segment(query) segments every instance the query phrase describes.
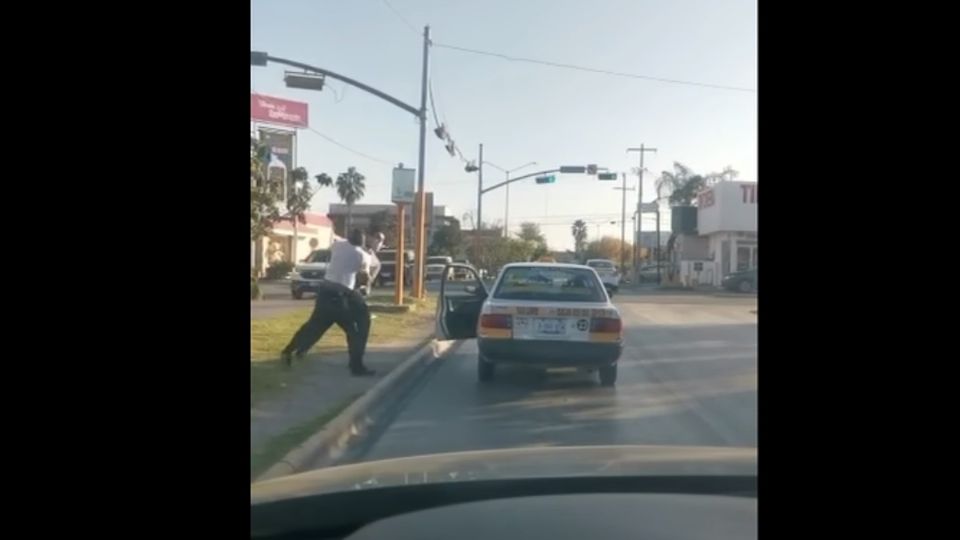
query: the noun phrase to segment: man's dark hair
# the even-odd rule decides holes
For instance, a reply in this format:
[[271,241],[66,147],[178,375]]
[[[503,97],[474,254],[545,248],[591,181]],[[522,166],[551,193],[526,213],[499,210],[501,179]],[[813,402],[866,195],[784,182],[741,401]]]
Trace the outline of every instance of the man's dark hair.
[[363,247],[365,242],[365,234],[361,228],[354,228],[350,233],[348,240],[352,245],[356,246]]

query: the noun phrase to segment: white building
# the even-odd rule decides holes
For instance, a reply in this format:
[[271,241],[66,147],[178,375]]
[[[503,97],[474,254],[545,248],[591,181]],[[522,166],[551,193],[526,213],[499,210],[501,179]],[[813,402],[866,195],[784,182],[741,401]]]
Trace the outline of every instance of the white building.
[[297,223],[297,243],[294,249],[294,231],[293,224],[289,221],[280,221],[275,224],[270,234],[256,242],[251,242],[251,267],[261,278],[265,273],[266,269],[272,262],[283,261],[294,263],[301,261],[305,258],[315,249],[328,249],[334,239],[332,221],[325,215],[313,213],[305,213],[306,224]]
[[684,235],[678,238],[675,252],[679,268],[679,278],[684,284],[691,285],[711,284],[719,287],[724,276],[733,272],[749,270],[758,267],[757,198],[757,182],[726,181],[718,183],[698,194],[696,235]]

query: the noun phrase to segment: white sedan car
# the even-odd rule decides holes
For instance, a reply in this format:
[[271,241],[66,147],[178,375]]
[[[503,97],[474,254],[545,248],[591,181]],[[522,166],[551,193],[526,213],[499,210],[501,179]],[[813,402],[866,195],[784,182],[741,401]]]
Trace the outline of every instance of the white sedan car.
[[613,261],[606,259],[591,259],[586,261],[586,265],[596,270],[605,287],[614,292],[618,291],[621,277]]
[[492,380],[497,364],[521,364],[548,367],[579,367],[598,370],[601,385],[613,387],[617,378],[617,364],[623,349],[623,326],[619,311],[610,301],[609,296],[596,270],[583,264],[531,263],[512,263],[503,267],[489,293],[473,267],[465,267],[472,284],[464,286],[464,282],[451,282],[444,278],[441,282],[437,319],[438,333],[446,339],[478,338],[478,379],[483,382]]

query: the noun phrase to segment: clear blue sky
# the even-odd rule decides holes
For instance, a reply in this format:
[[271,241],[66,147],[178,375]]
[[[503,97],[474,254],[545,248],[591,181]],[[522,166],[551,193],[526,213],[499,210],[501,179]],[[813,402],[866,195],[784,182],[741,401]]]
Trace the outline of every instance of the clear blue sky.
[[[478,143],[484,143],[484,159],[509,169],[534,160],[543,168],[594,163],[624,172],[637,165],[637,156],[624,150],[642,143],[658,148],[658,154],[647,154],[644,200],[654,199],[653,179],[676,160],[704,174],[731,165],[743,180],[757,180],[757,94],[603,75],[510,61],[435,47],[431,49],[431,72],[438,114],[467,158],[476,158]],[[434,42],[606,70],[757,89],[756,2],[749,0],[388,0],[418,31],[429,23]],[[367,83],[417,107],[419,103],[422,40],[380,0],[252,0],[251,49],[323,67]],[[282,66],[251,68],[251,91],[309,102],[311,127],[351,148],[388,163],[369,160],[339,147],[310,131],[300,130],[297,161],[313,175],[324,171],[332,176],[354,165],[367,177],[366,203],[388,203],[392,163],[417,166],[418,127],[414,116],[362,91],[330,79],[323,93],[284,88]],[[579,175],[563,175],[554,186],[537,185],[531,180],[510,186],[510,227],[516,231],[521,221],[540,222],[552,249],[573,248],[570,225],[578,216],[590,223],[620,219],[621,197],[614,184]],[[477,174],[466,173],[460,160],[449,156],[433,133],[432,114],[427,147],[426,186],[455,218],[476,210]],[[501,189],[484,195],[484,222],[503,221],[505,192]],[[332,189],[315,195],[313,209],[325,213],[330,202],[340,202]],[[484,170],[484,185],[502,180],[503,174],[490,166]],[[601,234],[619,237],[619,225],[601,225]],[[644,231],[655,227],[653,215],[643,219]],[[628,199],[628,219],[637,194],[632,191]],[[589,226],[590,239],[596,236],[597,226]]]

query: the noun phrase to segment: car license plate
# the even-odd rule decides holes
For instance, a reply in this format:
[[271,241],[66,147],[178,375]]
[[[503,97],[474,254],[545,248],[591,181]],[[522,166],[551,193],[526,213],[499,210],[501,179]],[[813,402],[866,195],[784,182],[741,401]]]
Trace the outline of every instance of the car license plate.
[[539,334],[560,336],[566,334],[565,320],[556,318],[538,318],[534,320],[534,325],[535,331]]

